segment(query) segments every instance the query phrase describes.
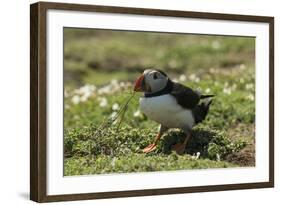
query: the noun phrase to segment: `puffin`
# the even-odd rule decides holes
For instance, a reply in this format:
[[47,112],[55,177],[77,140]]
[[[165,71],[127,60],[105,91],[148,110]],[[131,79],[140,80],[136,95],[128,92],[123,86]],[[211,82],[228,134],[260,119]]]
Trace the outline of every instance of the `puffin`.
[[214,95],[204,95],[198,91],[171,80],[163,71],[156,69],[146,69],[143,73],[135,82],[134,89],[135,92],[144,92],[143,96],[139,100],[139,105],[141,112],[145,114],[150,119],[155,121],[160,124],[158,133],[153,142],[143,149],[144,154],[154,151],[162,135],[168,130],[172,128],[179,128],[186,134],[183,143],[178,143],[172,146],[172,150],[176,151],[179,154],[183,154],[188,141],[191,139],[191,132],[193,127],[197,124],[202,122],[206,117]]

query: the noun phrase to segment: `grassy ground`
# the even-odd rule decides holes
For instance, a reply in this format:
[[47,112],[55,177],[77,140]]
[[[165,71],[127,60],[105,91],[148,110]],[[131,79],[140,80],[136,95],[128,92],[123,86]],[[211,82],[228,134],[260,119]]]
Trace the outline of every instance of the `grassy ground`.
[[[250,38],[234,37],[182,35],[102,31],[79,29],[65,29],[64,65],[65,87],[64,136],[65,175],[73,175],[124,172],[137,172],[188,169],[219,168],[255,165],[255,124],[255,96],[254,73],[254,39]],[[192,138],[187,147],[184,155],[180,156],[172,152],[170,148],[175,143],[183,140],[183,133],[179,130],[171,130],[163,136],[156,151],[148,154],[143,154],[141,150],[153,141],[158,128],[156,123],[146,118],[138,109],[138,102],[139,94],[132,100],[125,115],[123,124],[118,132],[116,124],[96,135],[97,127],[107,118],[116,114],[121,106],[132,93],[133,82],[144,69],[151,68],[151,66],[166,71],[171,78],[195,89],[199,89],[205,94],[211,93],[216,95],[208,116],[204,122],[193,129]]]

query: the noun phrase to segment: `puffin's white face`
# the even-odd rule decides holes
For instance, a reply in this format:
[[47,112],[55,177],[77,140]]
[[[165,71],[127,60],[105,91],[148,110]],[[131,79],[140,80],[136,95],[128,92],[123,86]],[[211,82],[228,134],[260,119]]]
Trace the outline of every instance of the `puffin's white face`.
[[154,93],[164,89],[167,84],[168,80],[168,77],[163,72],[156,70],[149,69],[145,70],[142,76],[140,76],[136,82],[134,91],[139,91],[147,93]]

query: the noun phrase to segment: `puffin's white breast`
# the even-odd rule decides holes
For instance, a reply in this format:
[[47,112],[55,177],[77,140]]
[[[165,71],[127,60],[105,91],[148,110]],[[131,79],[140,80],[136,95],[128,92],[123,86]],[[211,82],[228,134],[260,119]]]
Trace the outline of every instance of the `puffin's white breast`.
[[140,98],[140,110],[149,118],[169,128],[191,128],[194,124],[194,119],[191,110],[185,109],[179,105],[174,97],[169,94],[165,94],[167,95],[163,95],[154,97],[144,97]]

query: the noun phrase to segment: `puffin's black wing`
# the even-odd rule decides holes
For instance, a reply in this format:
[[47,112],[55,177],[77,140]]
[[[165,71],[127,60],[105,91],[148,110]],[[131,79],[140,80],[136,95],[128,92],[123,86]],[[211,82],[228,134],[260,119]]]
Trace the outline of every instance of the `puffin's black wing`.
[[178,104],[185,108],[189,109],[193,109],[199,102],[201,98],[202,94],[198,91],[193,90],[190,88],[185,86],[178,83],[173,82],[173,88],[170,94],[176,98]]

